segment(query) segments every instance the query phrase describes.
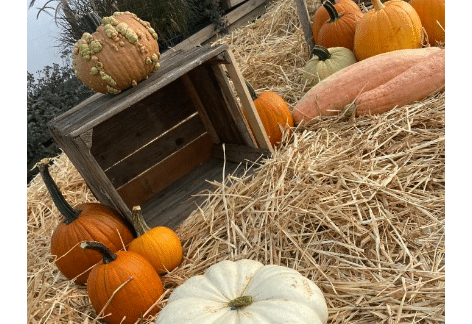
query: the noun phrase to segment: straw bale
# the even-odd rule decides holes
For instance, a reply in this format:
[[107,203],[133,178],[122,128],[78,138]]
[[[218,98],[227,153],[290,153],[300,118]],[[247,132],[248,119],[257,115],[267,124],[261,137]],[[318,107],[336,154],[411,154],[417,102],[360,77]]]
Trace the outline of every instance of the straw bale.
[[[211,265],[222,260],[255,259],[267,264],[278,264],[294,268],[317,284],[325,295],[329,310],[329,323],[440,323],[445,321],[445,93],[438,93],[422,101],[380,115],[343,120],[335,116],[318,118],[287,133],[272,157],[251,165],[252,171],[238,176],[222,172],[221,181],[213,181],[213,190],[200,193],[206,200],[176,229],[184,248],[184,258],[181,265],[163,277],[166,293],[158,304],[164,306],[173,289],[192,276],[200,274]],[[217,42],[229,44],[239,63],[244,76],[258,89],[268,89],[279,92],[290,104],[294,104],[302,95],[299,79],[308,55],[293,0],[279,0],[272,3],[267,13],[254,22],[235,31]],[[84,288],[76,286],[59,273],[49,252],[50,237],[61,216],[54,206],[40,177],[36,177],[27,188],[27,245],[28,323],[100,323]],[[96,200],[75,168],[64,153],[55,158],[50,171],[67,200],[73,205]],[[313,12],[320,1],[308,1],[309,11]]]

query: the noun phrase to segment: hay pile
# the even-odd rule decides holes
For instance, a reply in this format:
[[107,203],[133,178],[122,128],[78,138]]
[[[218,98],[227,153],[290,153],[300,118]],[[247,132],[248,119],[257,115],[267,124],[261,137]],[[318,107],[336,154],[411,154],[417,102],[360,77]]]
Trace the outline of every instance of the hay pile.
[[[286,138],[272,157],[254,166],[255,172],[238,177],[229,175],[210,192],[205,192],[206,200],[177,230],[184,247],[184,261],[178,268],[163,277],[166,288],[162,306],[176,286],[221,260],[247,258],[294,268],[315,282],[325,294],[329,310],[329,323],[441,323],[445,318],[445,95],[437,94],[421,102],[379,116],[358,118],[353,121],[340,121],[333,117],[315,120],[299,127]],[[229,43],[237,58],[244,75],[256,88],[276,90],[292,105],[302,96],[301,89],[297,82],[308,55],[293,0],[275,1],[263,18],[219,41]],[[100,323],[88,299],[85,288],[76,286],[64,278],[55,267],[49,251],[50,236],[61,217],[51,200],[41,179],[37,176],[28,188],[28,278],[28,323]],[[77,171],[65,155],[61,153],[49,170],[67,199],[72,205],[95,200]],[[313,11],[318,4],[309,1],[309,11]]]

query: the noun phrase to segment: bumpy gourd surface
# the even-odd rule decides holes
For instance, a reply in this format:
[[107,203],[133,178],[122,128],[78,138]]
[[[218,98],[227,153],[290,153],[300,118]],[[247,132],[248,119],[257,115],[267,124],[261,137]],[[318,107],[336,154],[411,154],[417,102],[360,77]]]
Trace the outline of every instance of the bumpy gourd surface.
[[142,20],[132,13],[128,12],[115,12],[112,16],[103,18],[102,23],[94,34],[84,33],[74,46],[72,58],[73,65],[76,76],[86,85],[96,92],[116,94],[127,88],[134,86],[160,67],[159,62],[160,55],[157,40],[157,34],[147,21]]
[[[256,261],[243,259],[235,262],[226,260],[216,264],[207,269],[204,275],[192,277],[173,291],[165,308],[159,313],[156,323],[193,323],[197,324],[224,323],[229,324],[284,323],[317,324],[326,323],[328,316],[327,306],[321,290],[311,281],[292,269],[280,266],[272,265],[265,266],[261,263]],[[250,305],[242,307],[227,305],[232,301],[242,296],[253,301]]]

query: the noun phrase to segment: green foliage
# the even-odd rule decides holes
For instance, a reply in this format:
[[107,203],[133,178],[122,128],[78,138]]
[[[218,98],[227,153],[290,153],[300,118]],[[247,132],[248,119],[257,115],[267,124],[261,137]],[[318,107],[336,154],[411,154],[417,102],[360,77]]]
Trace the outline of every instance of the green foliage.
[[30,171],[31,167],[42,158],[56,156],[59,152],[59,150],[53,143],[47,128],[47,124],[50,120],[73,107],[92,95],[94,92],[86,87],[82,82],[75,77],[70,61],[63,55],[64,62],[62,66],[54,63],[52,67],[47,65],[43,70],[39,71],[37,77],[27,71],[27,149],[28,183],[34,172]]

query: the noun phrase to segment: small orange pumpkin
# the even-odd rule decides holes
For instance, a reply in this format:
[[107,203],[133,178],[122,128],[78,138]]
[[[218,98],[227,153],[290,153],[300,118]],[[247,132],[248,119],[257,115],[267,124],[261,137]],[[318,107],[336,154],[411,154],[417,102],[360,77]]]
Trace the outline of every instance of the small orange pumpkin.
[[411,0],[409,3],[417,12],[421,20],[422,24],[426,31],[428,38],[429,43],[435,46],[437,42],[445,42],[445,0]]
[[39,171],[54,203],[64,217],[64,221],[58,224],[53,233],[51,239],[51,254],[57,256],[55,263],[60,272],[70,280],[74,280],[76,284],[82,285],[86,282],[93,265],[100,261],[100,256],[93,252],[85,251],[79,247],[80,242],[90,240],[98,241],[103,243],[110,247],[113,252],[117,251],[130,243],[133,239],[133,234],[121,220],[113,209],[105,205],[98,203],[86,203],[76,206],[75,209],[68,204],[50,174],[48,169],[49,159],[43,159],[38,164]]
[[246,84],[257,111],[267,135],[272,146],[275,146],[282,138],[282,131],[279,127],[283,128],[287,126],[292,127],[294,126],[292,115],[287,103],[280,95],[272,91],[264,91],[259,94],[258,95],[250,83],[246,80]]
[[[112,324],[131,324],[136,322],[140,318],[155,315],[159,309],[158,307],[150,309],[163,293],[163,286],[160,277],[149,262],[143,257],[133,252],[127,251],[118,251],[116,254],[110,251],[107,246],[99,242],[87,241],[81,243],[81,248],[102,257],[102,260],[92,269],[87,282],[87,292],[93,307],[98,314],[102,313],[106,322]],[[147,316],[143,315],[148,311]]]
[[354,51],[356,58],[360,61],[372,56],[391,51],[405,49],[412,49],[422,47],[422,26],[420,18],[414,8],[409,4],[402,0],[391,0],[383,3],[379,0],[372,0],[373,5],[373,9],[369,10],[357,24],[354,39]]
[[[351,1],[344,0],[333,5],[330,1],[325,1],[322,6],[318,10],[320,14],[314,16],[314,20],[312,26],[312,30],[314,38],[316,44],[327,48],[336,47],[344,47],[352,50],[354,45],[354,35],[357,21],[358,21],[362,18],[363,14],[359,7]],[[329,18],[324,20],[324,14],[320,10],[322,7],[327,14]]]
[[162,274],[170,271],[177,267],[181,263],[183,254],[182,246],[179,238],[175,232],[168,228],[163,226],[149,228],[145,221],[144,221],[140,206],[134,206],[132,212],[132,217],[134,226],[137,233],[138,237],[131,242],[127,250],[137,253],[147,259],[152,265],[158,274]]

